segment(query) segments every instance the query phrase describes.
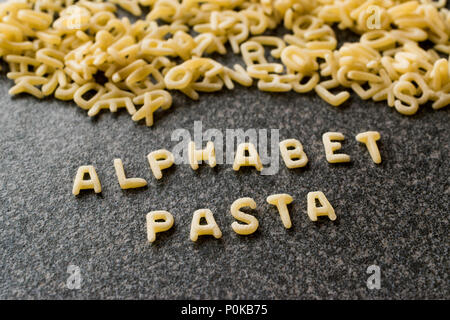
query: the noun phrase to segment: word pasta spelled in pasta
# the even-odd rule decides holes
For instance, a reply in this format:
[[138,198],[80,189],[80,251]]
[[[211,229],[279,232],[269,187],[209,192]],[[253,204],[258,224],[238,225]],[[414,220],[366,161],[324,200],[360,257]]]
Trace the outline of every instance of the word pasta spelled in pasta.
[[[261,91],[305,93],[314,90],[324,100],[335,107],[343,104],[353,91],[363,99],[384,100],[402,114],[411,115],[418,111],[419,106],[431,101],[435,110],[450,104],[450,72],[449,68],[450,40],[450,14],[445,1],[366,0],[111,0],[10,0],[0,4],[0,57],[10,65],[7,75],[15,84],[8,92],[13,95],[27,93],[39,98],[52,95],[61,100],[72,100],[92,117],[106,110],[114,113],[120,108],[126,109],[133,121],[145,120],[147,126],[153,125],[156,110],[171,108],[172,98],[168,90],[178,90],[193,99],[199,99],[199,92],[214,92],[224,88],[233,89],[235,85],[250,86],[255,82]],[[211,58],[213,54],[227,54],[227,45],[242,58],[244,65],[225,66]],[[333,24],[342,30],[347,28],[360,35],[359,42],[345,43],[339,48]],[[132,22],[126,17],[118,18],[117,5],[139,18]],[[280,25],[288,31],[282,36],[268,35]],[[425,40],[431,44],[427,50],[420,46]],[[264,53],[266,48],[270,48],[270,57]],[[106,81],[96,81],[101,74]]]

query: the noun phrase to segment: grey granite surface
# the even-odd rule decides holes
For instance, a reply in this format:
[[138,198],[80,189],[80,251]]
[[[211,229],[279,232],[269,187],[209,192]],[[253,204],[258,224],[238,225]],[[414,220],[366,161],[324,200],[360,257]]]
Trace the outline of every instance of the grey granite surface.
[[[354,299],[401,299],[432,298],[449,299],[449,204],[450,108],[435,111],[425,105],[416,116],[404,117],[384,103],[365,102],[354,96],[344,106],[337,108],[327,105],[314,94],[303,95],[294,93],[271,94],[237,86],[235,90],[202,95],[199,101],[192,101],[179,94],[174,94],[174,105],[169,111],[157,112],[155,127],[149,128],[142,123],[134,123],[124,110],[115,114],[104,112],[93,120],[73,104],[49,99],[40,101],[28,96],[10,97],[7,93],[12,84],[1,71],[0,80],[0,298],[57,299],[115,298],[162,299]],[[234,173],[230,165],[219,165],[213,170],[204,164],[196,173],[185,163],[165,170],[163,180],[155,181],[145,157],[149,152],[162,148],[172,149],[179,142],[170,140],[175,129],[186,129],[193,133],[194,121],[201,121],[204,130],[215,128],[224,133],[226,129],[279,129],[280,139],[295,138],[302,141],[310,162],[305,169],[288,170],[281,161],[278,174],[263,176],[250,167]],[[253,236],[239,236],[229,227],[234,220],[228,210],[233,201],[243,196],[254,198],[258,209],[250,211],[259,219],[260,227]],[[202,237],[196,244],[189,240],[190,222],[194,211],[201,208],[211,208],[223,233],[223,238]],[[316,224],[309,220],[306,211],[306,194],[318,190],[324,191],[339,217],[335,223],[323,218]],[[342,151],[351,155],[353,161],[347,165],[331,165],[326,162],[321,136],[326,131],[341,131],[346,135]],[[146,237],[145,215],[151,210],[168,210],[175,216],[175,225],[170,232],[159,234],[156,244],[148,244]],[[88,164],[95,166],[103,187],[102,193],[82,192],[77,198],[70,193],[77,167]],[[143,177],[150,183],[146,189],[120,190],[112,163],[115,157],[122,158],[128,175]],[[265,201],[273,193],[288,193],[296,199],[289,207],[294,228],[285,230],[276,209]],[[378,130],[382,137],[379,145],[383,161],[381,165],[373,164],[364,145],[355,141],[355,135],[366,130]],[[366,285],[369,265],[378,265],[381,270],[381,290],[369,290]],[[79,266],[82,278],[80,290],[70,290],[67,286],[69,264]]]

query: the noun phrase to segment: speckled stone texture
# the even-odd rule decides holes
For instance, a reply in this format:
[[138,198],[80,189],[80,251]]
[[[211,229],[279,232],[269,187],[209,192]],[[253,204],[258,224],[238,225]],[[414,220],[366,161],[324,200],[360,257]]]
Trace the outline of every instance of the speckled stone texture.
[[[94,120],[73,104],[49,99],[39,101],[29,96],[9,97],[7,91],[12,85],[2,70],[0,81],[0,298],[57,299],[117,298],[158,299],[387,299],[449,298],[449,166],[450,108],[434,111],[427,105],[412,117],[402,116],[384,103],[365,102],[354,96],[344,106],[337,108],[327,105],[314,94],[303,95],[294,93],[271,94],[237,86],[235,90],[201,95],[200,101],[192,101],[179,94],[174,94],[174,105],[170,110],[156,113],[156,125],[151,128],[133,122],[124,110],[115,114],[104,112]],[[294,138],[301,140],[310,161],[306,169],[288,170],[280,160],[280,169],[277,175],[261,176],[252,168],[234,172],[230,165],[220,165],[213,169],[203,165],[196,173],[187,165],[179,165],[165,171],[163,179],[157,182],[152,176],[146,157],[149,152],[162,148],[172,149],[178,142],[170,140],[173,130],[183,128],[193,132],[194,121],[202,121],[204,129],[279,129],[281,139]],[[254,198],[258,206],[252,213],[259,219],[260,227],[253,236],[238,236],[229,226],[234,221],[228,209],[234,200],[243,196]],[[223,233],[221,240],[203,236],[196,244],[189,240],[190,222],[194,211],[200,208],[211,208]],[[318,223],[310,222],[306,212],[306,194],[318,190],[323,191],[339,216],[337,221],[322,220]],[[341,131],[346,135],[342,150],[352,156],[350,165],[331,165],[326,162],[321,137],[326,131]],[[170,231],[160,235],[154,245],[147,244],[145,216],[151,210],[169,210],[175,217],[175,227]],[[93,164],[101,180],[103,193],[83,192],[78,198],[71,194],[73,180],[78,166]],[[147,178],[148,188],[121,191],[115,176],[112,159],[121,157],[128,175]],[[366,130],[377,130],[383,135],[379,145],[383,161],[381,165],[373,165],[365,146],[355,141],[355,135]],[[284,229],[276,209],[265,201],[273,193],[289,193],[296,200],[289,206],[293,227],[290,231]],[[80,266],[82,278],[81,290],[69,290],[66,286],[69,264]],[[366,268],[374,264],[381,267],[381,290],[368,290]]]

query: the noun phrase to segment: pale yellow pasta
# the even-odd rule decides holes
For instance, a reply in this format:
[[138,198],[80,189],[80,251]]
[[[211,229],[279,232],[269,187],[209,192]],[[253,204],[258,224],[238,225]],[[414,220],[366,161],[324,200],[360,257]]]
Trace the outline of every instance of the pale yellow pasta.
[[63,86],[67,84],[65,75],[62,70],[56,70],[51,77],[52,78],[47,78],[47,83],[43,84],[41,88],[42,93],[46,96],[47,96],[54,93],[58,85]]
[[395,45],[395,39],[390,33],[385,30],[376,30],[365,33],[361,37],[361,43],[369,46],[375,49],[380,50],[384,50],[393,48]]
[[326,158],[329,163],[339,163],[350,162],[350,156],[346,154],[335,154],[334,151],[341,149],[341,143],[337,142],[332,142],[332,140],[336,140],[341,141],[345,139],[344,135],[339,132],[328,132],[323,134],[322,139],[324,146],[325,150]]
[[[100,106],[107,108],[101,101],[115,98],[126,106],[134,122],[145,118],[147,126],[153,125],[153,112],[167,105],[169,99],[150,98],[138,112],[131,112],[130,99],[160,90],[177,90],[193,99],[199,99],[199,92],[214,92],[225,88],[232,90],[235,82],[245,86],[256,85],[259,90],[271,92],[295,91],[302,94],[313,90],[328,104],[338,107],[350,98],[350,90],[364,100],[386,101],[388,105],[404,115],[416,114],[420,106],[432,101],[434,110],[448,106],[449,93],[446,86],[450,80],[449,62],[450,46],[450,12],[446,7],[446,1],[414,0],[316,0],[312,1],[282,0],[226,0],[222,1],[204,0],[109,0],[105,1],[89,0],[74,1],[10,0],[0,3],[0,57],[10,65],[7,77],[16,83],[9,94],[27,93],[39,98],[52,95],[61,100],[72,100],[91,115],[97,114]],[[232,69],[212,59],[213,55],[227,55],[227,44],[231,47],[233,53],[241,56],[246,69],[237,63]],[[339,29],[349,29],[361,35],[358,41],[345,43],[337,49],[337,38],[332,26],[335,22]],[[283,36],[268,35],[280,24],[288,30]],[[118,15],[117,6],[136,16],[133,20]],[[424,40],[433,44],[429,50],[420,47]],[[147,7],[150,11],[145,19],[139,18]],[[107,78],[105,82],[97,82],[99,74]],[[110,112],[116,110],[113,102]]]
[[293,71],[305,74],[312,73],[318,69],[318,65],[316,61],[312,57],[307,49],[302,49],[294,45],[292,45],[283,49],[281,53],[281,58],[282,62],[286,65],[286,67]]
[[415,90],[421,93],[421,96],[417,98],[418,102],[418,104],[422,104],[429,100],[430,96],[434,93],[432,91],[427,84],[422,76],[415,72],[409,72],[407,73],[402,75],[399,80],[401,82],[405,82],[416,83],[419,87]]
[[267,79],[259,79],[257,86],[261,91],[278,92],[286,92],[292,90],[292,84],[298,77],[295,75],[290,74],[284,75],[270,74]]
[[[6,56],[5,60],[9,63],[13,72],[17,74],[17,76],[22,76],[29,75],[33,77],[34,73],[30,71],[30,68],[34,70],[37,70],[37,68],[40,64],[38,60],[35,59],[30,57],[10,54]],[[15,76],[11,76],[11,72],[7,74],[9,78],[13,79],[17,78]]]
[[368,131],[359,134],[355,137],[357,141],[365,144],[374,163],[379,164],[381,163],[381,156],[376,141],[380,140],[381,137],[379,132],[375,131]]
[[268,19],[266,15],[261,11],[260,10],[256,11],[252,10],[242,10],[241,13],[244,17],[248,19],[248,23],[249,29],[251,34],[257,35],[261,34],[267,29],[268,25]]
[[240,46],[243,59],[247,66],[249,66],[255,64],[263,64],[267,63],[267,61],[264,55],[264,50],[263,46],[259,43],[255,41],[247,41]]
[[174,161],[174,157],[172,153],[170,151],[163,149],[159,149],[161,150],[154,151],[148,154],[147,157],[150,167],[156,179],[158,179],[158,180],[162,178],[162,170],[165,169],[169,168],[173,165]]
[[113,83],[114,82],[119,82],[125,79],[136,70],[140,70],[145,66],[148,64],[144,61],[145,60],[139,59],[119,70],[115,72],[112,76]]
[[55,96],[57,99],[65,101],[74,99],[75,92],[79,89],[79,85],[76,83],[72,83],[72,84],[65,86],[59,86],[55,91]]
[[246,24],[242,23],[237,23],[231,28],[229,33],[228,36],[228,40],[231,46],[234,53],[236,54],[240,53],[240,44],[246,40],[248,38],[249,34],[248,26]]
[[238,64],[234,65],[234,69],[235,70],[224,67],[223,72],[220,77],[222,77],[224,82],[228,89],[233,89],[234,85],[232,81],[233,80],[244,86],[251,86],[253,82],[252,78],[249,76],[243,67]]
[[122,189],[127,189],[138,188],[143,187],[147,185],[147,181],[145,179],[139,178],[128,178],[126,177],[122,161],[121,159],[114,159],[114,166],[118,180],[119,184]]
[[286,165],[289,169],[298,168],[306,166],[308,162],[308,158],[306,154],[303,149],[301,142],[295,139],[288,139],[280,142],[279,145],[281,155]]
[[[164,232],[168,230],[172,227],[174,223],[174,219],[172,214],[167,211],[153,211],[148,213],[146,217],[147,227],[147,237],[149,242],[154,242],[156,239],[156,233]],[[158,221],[162,219],[164,221]]]
[[253,78],[264,80],[270,80],[271,76],[273,76],[273,74],[268,74],[271,73],[282,73],[284,68],[282,64],[272,63],[263,63],[265,64],[249,65],[247,68],[247,74]]
[[315,88],[316,93],[324,100],[328,103],[334,106],[338,106],[345,102],[350,96],[349,92],[345,91],[340,92],[336,95],[333,94],[325,88],[322,84],[318,84]]
[[432,108],[437,110],[438,109],[448,106],[450,103],[450,93],[446,93],[440,92],[436,95],[437,98],[435,102],[433,103]]
[[136,16],[140,16],[142,13],[142,11],[137,0],[109,0],[113,3],[115,3],[119,5],[124,9]]
[[271,50],[270,53],[274,58],[280,58],[282,52],[286,46],[285,42],[281,39],[277,37],[273,36],[256,36],[258,37],[253,37],[248,40],[253,41],[254,41],[259,43],[263,45],[275,46],[276,48]]
[[417,90],[414,85],[410,82],[406,81],[397,81],[393,87],[393,92],[396,98],[394,106],[397,111],[405,115],[412,115],[416,113],[419,107],[418,101],[415,97]]
[[241,198],[234,201],[232,205],[230,210],[233,217],[237,220],[244,223],[233,222],[231,226],[234,231],[238,234],[243,235],[249,235],[253,233],[258,229],[259,223],[257,219],[252,215],[240,211],[240,209],[244,207],[248,207],[252,209],[256,209],[256,202],[251,198]]
[[439,59],[434,63],[433,68],[430,73],[429,77],[431,81],[431,86],[433,90],[438,91],[445,85],[449,83],[450,83],[450,73],[449,60],[443,59]]
[[191,141],[190,141],[188,145],[188,156],[190,165],[193,170],[198,170],[199,166],[198,162],[207,160],[210,167],[215,167],[217,163],[216,161],[216,157],[215,152],[214,143],[211,141],[208,142],[206,148],[201,150],[196,150],[195,142]]
[[[75,103],[82,108],[87,110],[91,108],[96,102],[100,100],[105,91],[104,87],[94,82],[90,82],[90,83],[85,84],[80,87],[75,91],[74,95],[74,99]],[[84,95],[90,91],[96,91],[96,94],[88,100],[83,99],[83,95]]]
[[171,69],[166,75],[164,79],[166,85],[168,89],[184,89],[188,87],[190,83],[193,76],[193,71],[182,65],[181,65]]
[[160,72],[151,65],[147,65],[134,71],[126,77],[126,82],[127,86],[131,88],[135,84],[142,81],[146,80],[149,76],[152,76],[156,81],[156,83],[152,85],[154,86],[148,91],[158,90],[159,89],[163,89],[164,87],[164,78]]
[[[233,165],[233,170],[237,171],[243,166],[251,166],[255,167],[260,172],[263,168],[259,155],[255,147],[252,143],[240,143],[237,148]],[[245,155],[246,151],[248,152],[248,156]]]
[[64,54],[54,49],[46,48],[42,49],[41,49],[36,52],[36,60],[54,68],[61,69],[64,67],[63,61],[64,57]]
[[[334,209],[322,191],[317,191],[315,192],[309,192],[307,195],[307,212],[310,220],[316,222],[319,216],[328,216],[329,219],[333,221],[337,219]],[[316,201],[320,202],[320,207],[316,207]]]
[[368,72],[361,71],[355,70],[351,70],[353,71],[348,72],[348,78],[357,81],[365,81],[363,82],[369,81],[367,82],[377,83],[382,82],[382,81],[381,77],[378,76]]
[[[214,218],[213,213],[208,209],[199,209],[194,212],[191,224],[190,234],[190,238],[193,242],[197,241],[199,235],[213,235],[217,239],[222,237],[222,233]],[[200,224],[200,221],[203,217],[206,221],[206,224]]]
[[148,126],[152,126],[154,121],[153,116],[154,112],[160,108],[165,110],[171,107],[172,101],[172,97],[167,91],[163,90],[154,90],[154,91],[146,93],[142,96],[135,97],[133,101],[136,103],[143,104],[143,105],[132,117],[133,121],[138,121],[145,118],[146,124]]
[[48,28],[52,22],[52,17],[44,12],[40,12],[32,10],[26,9],[22,9],[17,12],[17,18],[31,27],[39,30],[43,30]]
[[286,194],[275,194],[268,197],[267,198],[267,202],[277,207],[280,217],[285,228],[288,229],[292,227],[292,224],[287,206],[289,204],[293,202],[293,199],[290,195]]
[[196,36],[194,40],[195,44],[195,48],[192,49],[192,55],[195,56],[200,57],[205,54],[210,54],[214,52],[217,52],[221,54],[225,54],[226,50],[220,38],[211,33],[204,33]]
[[136,96],[132,93],[121,89],[116,84],[109,82],[108,82],[104,84],[104,85],[106,92],[107,93],[102,94],[100,99],[103,100],[118,98],[129,98],[134,99],[135,97]]
[[117,112],[118,108],[126,108],[129,114],[133,116],[136,111],[136,110],[131,98],[127,97],[124,97],[120,98],[102,99],[98,101],[89,109],[88,114],[91,117],[97,115],[100,111],[102,109],[108,109],[112,112]]
[[[298,73],[298,77],[295,81],[291,82],[292,88],[295,91],[301,93],[309,92],[309,91],[313,90],[318,83],[320,78],[319,74],[316,72],[311,75],[311,76]],[[306,83],[302,83],[302,81],[305,77],[309,77],[309,79]]]
[[220,78],[216,76],[212,77],[207,77],[205,76],[202,81],[198,82],[195,82],[191,84],[191,88],[194,90],[205,92],[212,92],[221,90],[223,86],[223,82]]
[[23,76],[16,79],[16,85],[9,90],[9,94],[14,95],[21,93],[27,93],[32,95],[38,98],[44,98],[44,93],[35,86],[39,85],[43,85],[47,83],[48,79],[44,77],[34,76]]
[[[100,193],[102,189],[101,188],[101,184],[95,169],[91,164],[87,166],[82,166],[78,168],[75,178],[72,191],[73,195],[78,195],[81,190],[93,189],[95,193]],[[84,175],[86,174],[90,175],[88,180],[84,180]]]

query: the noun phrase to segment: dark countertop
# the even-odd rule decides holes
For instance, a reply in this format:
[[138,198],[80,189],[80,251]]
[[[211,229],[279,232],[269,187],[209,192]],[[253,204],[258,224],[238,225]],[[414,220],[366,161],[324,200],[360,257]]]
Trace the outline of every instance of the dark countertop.
[[[293,93],[271,94],[245,88],[204,95],[196,102],[176,94],[173,109],[156,115],[156,125],[151,128],[133,122],[125,111],[114,114],[105,111],[94,121],[73,104],[49,99],[40,101],[28,96],[8,97],[9,80],[1,74],[0,151],[0,288],[0,298],[247,298],[288,299],[311,298],[448,298],[449,137],[450,109],[434,111],[428,106],[412,117],[404,117],[383,103],[363,102],[355,96],[342,108],[329,107],[313,94],[303,95]],[[145,155],[160,148],[172,149],[178,142],[170,140],[174,129],[183,128],[192,132],[195,120],[201,121],[204,129],[279,129],[281,139],[294,138],[301,140],[310,160],[307,169],[287,170],[280,157],[280,169],[277,175],[262,176],[250,168],[235,173],[229,165],[218,165],[215,170],[203,165],[196,173],[187,165],[178,165],[166,171],[161,182],[152,177]],[[233,200],[244,196],[253,197],[259,206],[253,212],[260,222],[260,228],[253,236],[238,236],[231,229],[232,217],[228,210]],[[195,244],[189,240],[190,221],[195,210],[204,207],[211,209],[223,233],[222,240],[206,237]],[[326,161],[320,136],[327,131],[341,131],[347,136],[342,149],[352,157],[351,165],[330,165]],[[306,213],[306,194],[318,190],[323,191],[339,216],[337,221],[310,222]],[[104,189],[100,196],[86,191],[77,198],[71,194],[72,182],[78,166],[94,164]],[[158,235],[157,244],[147,244],[145,214],[152,210],[169,210],[175,217],[174,230]],[[148,188],[124,191],[119,188],[113,166],[114,157],[121,157],[129,175],[144,177],[150,182]],[[293,227],[290,231],[284,229],[276,209],[264,200],[273,193],[288,193],[296,199],[290,208]],[[372,163],[365,147],[354,140],[354,135],[367,130],[379,130],[382,136],[380,147],[383,162],[378,166]],[[366,268],[373,263],[381,267],[381,289],[370,291],[366,286]],[[67,268],[71,263],[80,267],[82,277],[81,290],[66,289]]]

